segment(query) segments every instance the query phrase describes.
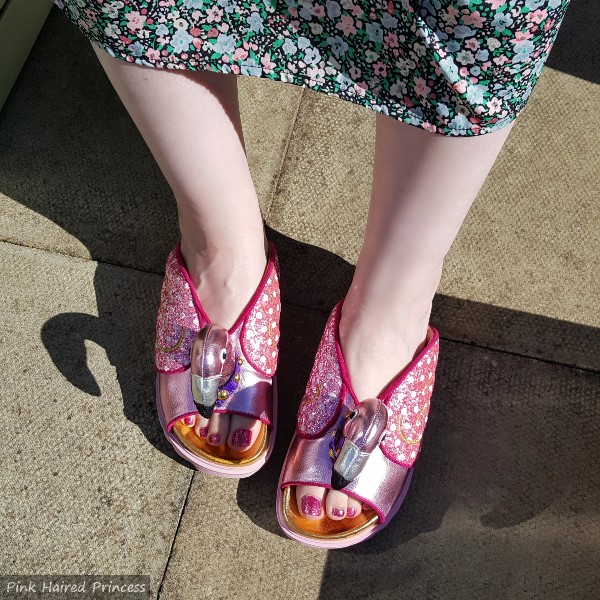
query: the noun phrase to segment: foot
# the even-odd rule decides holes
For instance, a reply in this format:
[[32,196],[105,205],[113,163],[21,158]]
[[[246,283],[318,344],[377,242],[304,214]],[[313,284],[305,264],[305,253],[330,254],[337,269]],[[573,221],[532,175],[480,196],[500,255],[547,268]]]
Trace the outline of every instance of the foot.
[[[352,303],[352,298],[347,297],[343,306],[339,325],[340,343],[353,388],[360,401],[370,397],[377,397],[387,384],[406,368],[416,355],[424,348],[431,309],[431,304],[418,310],[410,310],[416,316],[406,322],[393,311],[368,311]],[[370,508],[341,491],[331,490],[317,486],[296,486],[297,507],[306,519],[317,520],[327,517],[332,520],[352,519]],[[377,332],[377,336],[373,337],[373,332]]]
[[[217,254],[209,251],[199,252],[188,246],[182,241],[182,254],[196,291],[208,316],[213,323],[217,323],[228,329],[233,325],[253,295],[261,280],[267,264],[268,244],[266,240],[263,251],[257,250],[252,257],[248,250],[220,248]],[[209,445],[217,447],[225,445],[234,450],[241,451],[248,449],[254,444],[261,429],[261,421],[245,416],[214,412],[211,418],[207,419],[198,414],[186,417],[181,421],[193,428],[198,437],[205,439]]]

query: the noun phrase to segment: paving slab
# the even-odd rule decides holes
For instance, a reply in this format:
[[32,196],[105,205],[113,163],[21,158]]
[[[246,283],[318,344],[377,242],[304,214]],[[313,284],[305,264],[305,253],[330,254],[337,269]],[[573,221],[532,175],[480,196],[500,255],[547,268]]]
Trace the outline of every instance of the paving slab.
[[[172,192],[150,152],[99,63],[89,42],[59,8],[54,6],[0,115],[0,202],[0,240],[163,274],[165,258],[178,237],[176,206]],[[239,77],[238,81],[242,122],[251,172],[262,209],[267,212],[302,93],[301,88],[275,81],[256,81],[250,77]]]
[[161,591],[160,600],[207,598],[211,600],[270,598],[324,599],[419,597],[454,599],[595,598],[600,580],[596,567],[600,558],[600,491],[596,466],[600,456],[600,375],[442,339],[439,368],[424,445],[405,504],[388,528],[371,540],[350,549],[334,551],[311,549],[284,538],[277,525],[274,505],[277,480],[294,427],[295,417],[325,320],[320,312],[287,306],[282,311],[282,340],[279,376],[281,426],[272,460],[253,477],[238,482],[200,476],[194,478]]
[[0,285],[4,298],[0,305],[1,353],[3,376],[0,427],[2,477],[0,481],[2,536],[0,567],[1,573],[50,574],[149,574],[155,594],[162,577],[193,471],[179,460],[162,434],[154,406],[153,331],[161,281],[159,276],[3,243],[0,247]]

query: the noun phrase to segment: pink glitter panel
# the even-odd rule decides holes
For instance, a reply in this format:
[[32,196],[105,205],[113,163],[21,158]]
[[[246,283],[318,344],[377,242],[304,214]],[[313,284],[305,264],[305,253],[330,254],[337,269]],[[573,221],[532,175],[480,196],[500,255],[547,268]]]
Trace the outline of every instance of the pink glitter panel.
[[328,320],[318,348],[314,364],[308,382],[305,393],[299,408],[297,426],[298,433],[302,435],[316,436],[322,434],[334,415],[341,401],[342,376],[338,362],[335,344],[335,333],[336,311],[340,309],[337,305],[332,312]]
[[157,369],[164,372],[177,371],[190,365],[190,349],[196,334],[203,325],[200,320],[193,302],[190,288],[182,273],[177,258],[175,248],[169,255],[167,260],[165,274],[161,292],[161,300],[156,323],[155,364]]
[[420,359],[399,383],[398,387],[394,390],[386,403],[389,410],[389,417],[385,438],[381,445],[388,458],[404,466],[411,467],[416,459],[420,448],[423,434],[427,421],[435,377],[439,348],[438,336],[433,336]]
[[258,295],[255,303],[246,317],[241,335],[241,347],[249,363],[258,371],[264,375],[271,376],[275,373],[277,365],[280,333],[279,323],[281,310],[281,305],[279,283],[279,278],[275,264],[271,262],[268,275],[263,288]]

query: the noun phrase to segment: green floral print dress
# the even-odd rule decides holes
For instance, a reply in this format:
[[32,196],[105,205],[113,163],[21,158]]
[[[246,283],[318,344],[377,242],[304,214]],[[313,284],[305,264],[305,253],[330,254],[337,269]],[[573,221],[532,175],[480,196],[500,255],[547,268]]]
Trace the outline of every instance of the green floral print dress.
[[481,135],[496,130],[513,121],[525,106],[543,68],[570,0],[120,0],[54,0],[54,4],[90,39],[116,58],[156,68],[203,70],[267,78],[301,86],[357,104],[437,134],[459,136]]

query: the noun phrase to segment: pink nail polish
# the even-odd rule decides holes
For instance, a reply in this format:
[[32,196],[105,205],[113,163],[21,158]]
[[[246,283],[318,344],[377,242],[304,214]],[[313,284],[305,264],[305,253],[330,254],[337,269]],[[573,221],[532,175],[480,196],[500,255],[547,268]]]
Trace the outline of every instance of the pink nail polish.
[[194,425],[195,419],[193,415],[188,415],[190,416],[186,416],[183,420],[186,426],[190,427]]
[[353,519],[351,518],[355,518],[356,514],[356,509],[353,507],[349,507],[347,510],[347,517]]
[[343,508],[339,507],[334,507],[331,511],[332,515],[336,517],[344,517],[345,513],[345,511]]
[[232,436],[232,444],[237,447],[244,447],[249,446],[251,441],[252,433],[250,429],[241,428],[235,430]]
[[220,440],[220,435],[218,434],[210,434],[210,436],[208,438],[209,443],[215,445],[219,444]]
[[202,427],[199,432],[199,436],[202,438],[206,438],[208,433],[208,427]]
[[320,516],[321,512],[321,501],[317,497],[310,495],[305,495],[301,497],[301,502],[302,512],[305,514],[315,516]]

